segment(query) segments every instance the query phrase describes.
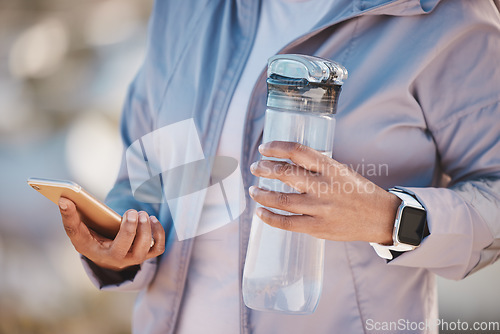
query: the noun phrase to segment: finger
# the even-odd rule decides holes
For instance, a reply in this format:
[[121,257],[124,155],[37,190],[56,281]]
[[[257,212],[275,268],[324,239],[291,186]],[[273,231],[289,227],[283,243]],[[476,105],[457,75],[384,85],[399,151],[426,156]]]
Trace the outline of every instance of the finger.
[[149,251],[151,246],[152,236],[151,227],[150,223],[149,216],[146,212],[142,211],[138,213],[138,224],[137,226],[136,235],[131,248],[131,251],[128,256],[136,260],[137,261],[141,261],[145,259],[146,255]]
[[313,215],[315,211],[309,196],[306,194],[286,193],[267,190],[253,186],[249,188],[250,196],[257,202],[264,206],[278,209],[297,214],[302,214]]
[[329,160],[333,160],[332,159],[318,151],[304,145],[294,142],[274,141],[272,142],[265,143],[259,146],[259,152],[263,155],[269,157],[273,157],[281,159],[289,159],[294,163],[308,170],[316,172],[322,172],[325,167],[329,165]]
[[151,248],[146,258],[150,258],[162,255],[165,249],[165,233],[163,227],[155,216],[151,216],[150,218],[152,231],[154,240],[154,244]]
[[111,253],[118,258],[124,258],[129,251],[132,245],[135,238],[138,222],[138,214],[136,210],[128,210],[123,216],[121,225],[119,230],[115,238],[110,250]]
[[264,208],[260,207],[256,211],[257,216],[264,222],[271,226],[285,230],[303,233],[314,234],[316,227],[315,219],[310,216],[306,215],[282,215],[274,213]]
[[71,200],[61,197],[58,204],[60,209],[60,213],[62,218],[62,222],[65,230],[72,243],[77,251],[82,254],[87,252],[89,248],[92,241],[92,237],[87,226],[82,222],[78,213],[75,205]]
[[285,183],[301,193],[309,192],[313,189],[310,187],[316,187],[315,183],[320,182],[320,174],[307,170],[299,166],[282,161],[262,160],[256,162],[251,165],[251,171],[255,176],[273,179],[277,179]]

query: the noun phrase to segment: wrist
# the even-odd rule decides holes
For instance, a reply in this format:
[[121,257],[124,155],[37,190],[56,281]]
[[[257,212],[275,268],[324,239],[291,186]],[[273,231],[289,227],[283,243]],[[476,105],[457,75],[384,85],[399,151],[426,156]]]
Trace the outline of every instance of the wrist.
[[113,269],[102,266],[97,264],[93,261],[82,255],[82,258],[97,279],[100,287],[112,285],[117,285],[125,281],[132,281],[138,272],[142,267],[139,265],[135,265],[123,268],[124,269]]
[[393,245],[393,238],[394,226],[397,213],[398,209],[401,204],[401,199],[395,195],[389,192],[385,191],[380,201],[378,201],[378,209],[379,213],[377,221],[375,225],[377,229],[370,241],[376,243],[383,245]]

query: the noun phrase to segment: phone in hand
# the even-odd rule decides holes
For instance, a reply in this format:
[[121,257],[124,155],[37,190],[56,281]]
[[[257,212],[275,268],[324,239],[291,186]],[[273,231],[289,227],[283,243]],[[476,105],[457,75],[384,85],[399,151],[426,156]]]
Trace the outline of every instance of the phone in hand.
[[27,179],[27,183],[33,188],[53,202],[57,205],[60,197],[64,197],[74,202],[81,219],[87,226],[96,232],[108,238],[113,239],[119,230],[122,217],[117,213],[83,189],[80,185],[70,181],[38,178],[31,178]]

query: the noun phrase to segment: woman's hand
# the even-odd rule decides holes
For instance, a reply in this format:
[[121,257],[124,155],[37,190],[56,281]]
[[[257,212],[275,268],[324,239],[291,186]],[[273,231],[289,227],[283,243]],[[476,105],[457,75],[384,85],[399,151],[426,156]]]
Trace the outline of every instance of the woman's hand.
[[359,240],[384,244],[392,244],[392,235],[396,211],[401,202],[398,197],[384,190],[351,169],[311,148],[297,143],[274,141],[260,146],[259,151],[264,156],[281,159],[290,159],[293,163],[268,160],[262,160],[252,164],[251,171],[255,176],[273,179],[278,179],[292,187],[300,193],[283,193],[266,190],[256,187],[250,187],[249,191],[252,198],[264,206],[294,213],[299,215],[280,215],[263,208],[257,208],[256,214],[267,224],[281,229],[309,234],[318,238],[342,241],[350,241]]
[[146,260],[160,255],[164,252],[165,244],[165,231],[155,216],[149,216],[145,211],[128,210],[123,216],[121,225],[119,231],[113,240],[104,237],[90,229],[81,221],[74,203],[70,200],[62,197],[59,201],[60,211],[64,227],[69,238],[77,251],[101,267],[114,270],[121,270],[130,266],[140,264]]

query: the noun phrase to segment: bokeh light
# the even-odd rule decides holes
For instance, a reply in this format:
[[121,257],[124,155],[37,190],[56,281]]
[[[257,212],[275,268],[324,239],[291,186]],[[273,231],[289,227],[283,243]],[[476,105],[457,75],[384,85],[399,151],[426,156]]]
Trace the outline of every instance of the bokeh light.
[[66,142],[66,151],[67,163],[70,172],[74,179],[82,185],[89,191],[103,199],[112,186],[118,171],[122,150],[122,144],[119,138],[118,129],[115,123],[110,121],[102,114],[90,111],[84,113],[76,119],[69,129]]
[[55,69],[59,66],[65,55],[68,49],[68,34],[67,27],[59,20],[55,18],[47,18],[29,28],[21,34],[15,42],[11,49],[9,60],[10,69],[13,76],[20,78],[42,78],[52,74]]

